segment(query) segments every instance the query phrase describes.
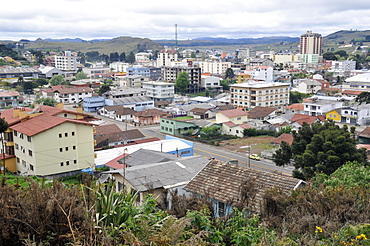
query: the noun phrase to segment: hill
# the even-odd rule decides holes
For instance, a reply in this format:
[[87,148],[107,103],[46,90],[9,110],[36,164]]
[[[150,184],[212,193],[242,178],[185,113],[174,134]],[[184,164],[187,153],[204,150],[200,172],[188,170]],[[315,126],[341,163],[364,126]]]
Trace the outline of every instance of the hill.
[[85,53],[89,51],[97,51],[101,54],[109,54],[113,52],[123,53],[122,52],[128,53],[133,52],[135,53],[144,50],[157,50],[162,48],[162,46],[155,42],[147,38],[118,37],[113,39],[105,41],[86,41],[78,39],[61,40],[64,42],[59,42],[56,40],[48,40],[38,39],[32,42],[26,42],[24,45],[24,49],[44,50],[48,50],[63,51],[68,50],[77,52],[79,51]]

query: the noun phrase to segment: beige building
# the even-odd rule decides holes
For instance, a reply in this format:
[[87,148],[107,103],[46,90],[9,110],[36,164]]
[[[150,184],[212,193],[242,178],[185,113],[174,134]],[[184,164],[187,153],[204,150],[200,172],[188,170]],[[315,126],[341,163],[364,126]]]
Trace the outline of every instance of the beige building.
[[300,54],[317,54],[320,56],[322,53],[322,38],[321,34],[316,33],[312,33],[312,31],[307,31],[307,33],[301,35],[300,40]]
[[64,176],[71,175],[84,169],[93,167],[94,163],[94,140],[93,138],[94,124],[88,122],[89,118],[93,119],[92,116],[74,111],[46,106],[41,106],[34,109],[26,108],[14,108],[3,111],[1,115],[9,123],[9,128],[4,135],[5,144],[5,165],[7,170],[22,175],[34,175],[46,177],[55,176]]
[[216,113],[216,123],[232,122],[235,124],[241,124],[247,121],[248,119],[248,113],[241,109],[232,109],[230,110],[226,110],[220,111]]
[[290,83],[280,83],[276,82],[272,83],[262,83],[246,82],[248,83],[234,84],[230,86],[231,94],[231,104],[236,107],[241,108],[247,109],[251,109],[257,106],[272,107],[278,108],[282,110],[284,106],[288,105],[289,99]]
[[227,68],[231,68],[231,62],[227,62],[211,61],[201,61],[199,62],[199,66],[201,69],[202,73],[218,74],[220,75],[226,73]]
[[175,62],[178,61],[178,55],[177,51],[170,49],[164,49],[166,50],[161,50],[157,55],[157,67],[171,66],[171,62]]
[[76,71],[77,69],[77,64],[76,57],[71,55],[71,53],[70,51],[66,51],[65,54],[65,56],[54,56],[55,67],[63,71]]

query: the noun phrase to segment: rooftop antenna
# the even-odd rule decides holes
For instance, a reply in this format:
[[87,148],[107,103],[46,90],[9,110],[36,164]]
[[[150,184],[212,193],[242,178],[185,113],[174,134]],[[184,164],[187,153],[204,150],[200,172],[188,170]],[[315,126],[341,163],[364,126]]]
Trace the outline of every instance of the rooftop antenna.
[[175,24],[175,47],[177,50],[178,46],[177,32],[177,24]]

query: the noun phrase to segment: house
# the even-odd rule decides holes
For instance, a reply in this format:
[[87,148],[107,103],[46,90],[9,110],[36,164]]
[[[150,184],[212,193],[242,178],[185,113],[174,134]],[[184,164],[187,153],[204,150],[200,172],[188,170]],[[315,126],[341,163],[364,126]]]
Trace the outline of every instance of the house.
[[141,75],[132,75],[130,76],[126,76],[126,80],[125,81],[121,81],[124,83],[120,85],[123,86],[131,88],[141,88],[143,82],[147,82],[149,81],[149,77]]
[[152,150],[146,149],[139,149],[134,152],[124,157],[125,158],[121,158],[117,161],[121,164],[125,164],[126,167],[132,167],[141,165],[145,165],[149,163],[159,163],[177,160],[181,158],[183,158],[182,157],[178,155],[174,155],[169,153]]
[[276,145],[280,145],[283,141],[290,145],[291,145],[294,139],[292,135],[290,134],[282,133],[284,134],[282,134],[278,137],[275,138],[272,142],[272,143]]
[[267,120],[275,117],[277,115],[275,114],[278,109],[277,108],[265,107],[260,106],[256,106],[256,107],[248,111],[248,118],[251,119]]
[[316,80],[310,79],[300,79],[298,84],[297,87],[297,91],[301,93],[310,94],[316,94],[321,88],[322,84]]
[[94,162],[94,141],[93,137],[94,125],[88,121],[94,120],[93,116],[79,112],[66,109],[40,105],[33,109],[27,108],[14,108],[2,111],[1,115],[9,126],[8,130],[4,133],[5,146],[4,146],[6,158],[5,163],[6,169],[14,173],[25,175],[34,175],[44,177],[57,177],[71,175],[78,173],[83,169],[92,167]]
[[335,100],[337,101],[331,100],[322,100],[320,99],[315,97],[314,99],[313,97],[311,101],[307,100],[303,102],[304,108],[304,114],[314,116],[318,115],[322,115],[325,116],[327,112],[337,108],[341,108],[343,104],[343,100]]
[[370,144],[370,127],[366,127],[363,131],[358,134],[358,139],[360,144]]
[[190,157],[185,157],[165,162],[151,162],[144,164],[106,172],[103,174],[112,174],[112,175],[116,181],[116,188],[117,192],[122,190],[125,188],[131,191],[139,192],[137,203],[142,203],[147,195],[153,194],[159,202],[165,196],[167,196],[167,192],[170,191],[178,190],[178,194],[184,194],[183,188],[209,161],[208,159],[202,156],[192,156]]
[[122,130],[115,124],[106,124],[108,125],[103,125],[95,126],[94,137],[94,138],[98,136],[104,135],[112,133],[120,132]]
[[278,188],[287,193],[299,188],[304,187],[305,183],[304,181],[288,176],[252,169],[235,164],[228,163],[213,159],[184,187],[185,190],[199,196],[206,197],[212,201],[213,207],[214,215],[220,217],[230,214],[234,206],[241,206],[245,207],[250,211],[259,212],[264,193],[267,189]]
[[134,142],[136,140],[145,138],[145,136],[137,129],[133,129],[131,130],[115,132],[110,133],[97,136],[94,138],[96,143],[94,148],[100,148],[108,146],[113,147],[119,145],[123,145]]
[[0,69],[0,78],[18,79],[21,75],[24,78],[39,78],[41,74],[41,72],[38,68],[30,67],[17,67],[7,66],[9,67],[1,68]]
[[139,123],[141,125],[146,125],[159,124],[161,118],[165,118],[170,116],[171,115],[167,113],[158,109],[154,109],[148,109],[140,112],[136,112],[134,115],[134,121],[135,123]]
[[190,110],[187,115],[190,116],[191,116],[195,119],[204,119],[213,118],[215,115],[213,111],[209,109],[203,108],[194,108]]
[[342,95],[349,97],[353,97],[355,98],[361,94],[361,93],[365,91],[350,90],[343,90],[342,93]]
[[216,115],[216,123],[221,123],[230,121],[235,123],[236,124],[241,124],[248,120],[248,113],[241,109],[232,109],[230,110],[226,110],[217,112]]
[[222,125],[221,132],[222,134],[233,135],[239,137],[244,137],[244,129],[247,129],[254,128],[248,124],[244,123],[240,124],[235,124],[234,122],[230,121],[226,122],[223,122]]
[[146,96],[147,92],[144,89],[140,88],[127,88],[129,89],[125,89],[111,90],[104,93],[103,94],[104,97],[108,99],[118,98],[133,97],[142,96]]
[[341,118],[342,113],[342,109],[340,108],[336,109],[334,109],[326,113],[326,119],[328,120],[330,119],[336,122],[341,122],[342,116]]
[[98,110],[98,114],[104,116],[120,121],[133,121],[134,119],[134,114],[137,113],[136,111],[130,108],[125,107],[122,105],[113,105],[111,106],[105,106],[103,107]]
[[302,126],[304,122],[305,122],[310,125],[314,123],[315,122],[323,122],[327,120],[321,115],[316,116],[312,116],[301,114],[294,114],[292,118],[290,120],[290,125],[294,128],[291,130],[297,129]]
[[91,88],[87,87],[67,87],[62,85],[60,86],[51,86],[51,88],[47,89],[42,92],[43,97],[49,97],[54,98],[57,102],[64,103],[78,103],[82,101],[86,97],[92,97],[93,91]]
[[0,108],[13,107],[20,106],[18,105],[23,104],[23,98],[18,91],[0,91]]
[[301,103],[296,103],[285,107],[285,113],[294,113],[303,114],[304,110],[304,105]]
[[160,121],[160,132],[176,136],[179,136],[186,133],[194,133],[199,127],[195,124],[191,122],[189,122],[185,120],[177,120],[174,118],[161,118]]

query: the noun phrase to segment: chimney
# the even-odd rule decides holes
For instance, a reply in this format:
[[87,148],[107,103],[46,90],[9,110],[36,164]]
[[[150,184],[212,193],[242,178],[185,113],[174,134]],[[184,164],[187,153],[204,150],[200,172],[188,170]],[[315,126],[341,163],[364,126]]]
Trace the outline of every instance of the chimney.
[[83,111],[82,107],[76,107],[76,112],[79,113],[83,113]]
[[19,118],[22,119],[27,117],[27,114],[25,109],[23,108],[21,108],[19,112]]
[[18,108],[14,108],[13,111],[13,116],[14,118],[19,116],[20,109]]
[[56,106],[56,108],[63,109],[64,109],[64,104],[62,103],[57,103]]

